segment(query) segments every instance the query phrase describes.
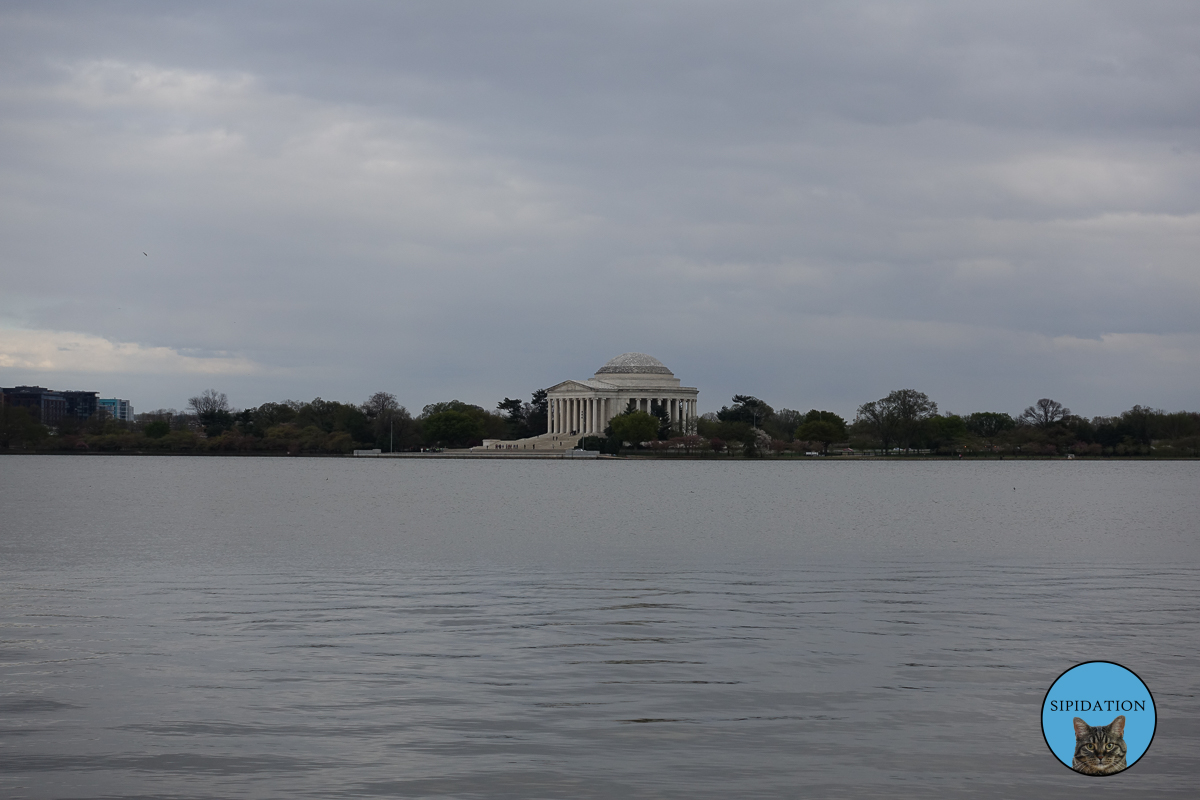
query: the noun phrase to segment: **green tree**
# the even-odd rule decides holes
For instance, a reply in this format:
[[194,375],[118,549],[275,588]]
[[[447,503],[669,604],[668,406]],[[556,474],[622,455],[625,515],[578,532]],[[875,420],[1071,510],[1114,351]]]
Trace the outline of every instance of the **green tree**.
[[450,409],[434,413],[422,418],[422,431],[427,444],[446,447],[459,448],[472,446],[480,443],[484,435],[484,427],[479,417],[464,411]]
[[1177,412],[1173,413],[1161,413],[1154,421],[1152,428],[1153,439],[1177,440],[1200,435],[1200,414],[1193,412]]
[[893,443],[911,447],[919,440],[923,421],[937,413],[937,404],[929,399],[926,394],[910,389],[894,390],[884,398],[866,403],[859,407],[856,422],[866,432],[878,439],[887,451]]
[[267,435],[267,431],[277,426],[292,422],[296,417],[299,404],[290,401],[282,403],[268,402],[256,408],[246,409],[238,415],[238,426],[244,434],[262,438]]
[[1015,427],[1016,423],[1012,416],[1006,413],[994,412],[975,412],[963,419],[968,432],[980,438],[990,442],[1002,433]]
[[727,444],[731,442],[743,442],[753,429],[749,423],[740,421],[732,422],[719,421],[711,412],[697,420],[697,433],[708,439],[718,438]]
[[310,402],[297,405],[294,423],[302,430],[313,427],[326,434],[341,432],[349,434],[353,441],[361,443],[373,442],[375,437],[368,419],[359,406],[335,401],[328,401],[318,397]]
[[32,447],[48,436],[47,427],[41,424],[24,408],[2,404],[0,408],[0,448],[7,449],[14,447]]
[[1165,416],[1165,412],[1138,405],[1122,413],[1118,425],[1123,435],[1129,437],[1135,442],[1145,445],[1150,445],[1154,437],[1153,430],[1156,426],[1157,418]]
[[839,433],[836,441],[844,439],[847,433],[847,421],[839,415],[833,412],[821,410],[812,409],[803,416],[802,422],[813,422],[818,421],[827,422],[837,427]]
[[156,420],[148,423],[145,427],[143,432],[149,439],[159,439],[170,433],[170,424],[164,420]]
[[480,438],[502,439],[510,434],[508,420],[501,415],[489,412],[478,406],[472,405],[456,400],[451,400],[425,406],[419,419],[423,427],[425,421],[434,415],[447,411],[455,411],[465,414],[478,422],[480,427]]
[[381,424],[375,446],[384,449],[386,436],[386,449],[390,452],[397,452],[418,449],[422,442],[422,437],[420,426],[403,405],[389,414],[387,421],[388,428],[385,432]]
[[962,443],[968,437],[968,431],[965,421],[960,416],[951,414],[946,416],[936,415],[929,417],[924,421],[923,430],[923,437],[927,446],[934,450],[944,450],[952,448]]
[[660,426],[660,420],[656,417],[643,411],[636,410],[613,417],[610,423],[611,435],[620,441],[629,443],[635,446],[656,439]]
[[773,409],[765,402],[755,397],[746,395],[734,395],[733,400],[733,406],[724,406],[717,414],[717,420],[724,422],[744,422],[754,427],[760,427],[773,413]]
[[776,409],[767,422],[765,427],[775,438],[791,440],[797,427],[805,421],[805,414],[799,411],[785,408]]
[[659,420],[659,426],[656,437],[659,441],[664,441],[671,438],[672,432],[672,426],[669,416],[668,410],[666,405],[653,400],[651,403],[651,414]]
[[897,424],[893,410],[884,401],[872,401],[862,404],[858,409],[854,425],[855,434],[878,440],[885,452],[889,450],[897,435]]
[[526,415],[526,436],[538,436],[548,432],[548,391],[543,388],[532,393],[532,402],[527,406]]
[[823,419],[813,419],[802,423],[795,431],[795,439],[803,441],[820,443],[822,452],[827,454],[829,448],[834,442],[841,441],[845,435],[845,426],[839,426],[834,422]]
[[522,438],[526,435],[527,427],[526,404],[520,400],[506,397],[497,406],[498,410],[504,412],[506,420],[509,426],[509,431],[511,438]]

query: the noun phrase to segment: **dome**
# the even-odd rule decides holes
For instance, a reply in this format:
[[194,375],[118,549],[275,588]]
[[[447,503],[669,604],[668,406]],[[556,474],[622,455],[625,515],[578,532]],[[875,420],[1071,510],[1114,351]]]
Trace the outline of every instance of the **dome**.
[[659,359],[640,353],[625,353],[610,360],[601,368],[597,371],[596,375],[607,374],[651,374],[674,375]]

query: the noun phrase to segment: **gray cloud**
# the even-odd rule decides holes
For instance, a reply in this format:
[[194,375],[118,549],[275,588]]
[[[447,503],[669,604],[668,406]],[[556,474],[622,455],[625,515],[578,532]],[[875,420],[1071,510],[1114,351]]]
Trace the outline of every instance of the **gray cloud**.
[[0,380],[90,387],[132,398],[140,408],[175,404],[211,383],[243,406],[283,397],[356,399],[386,387],[412,407],[453,396],[486,404],[592,371],[615,353],[638,349],[660,356],[714,408],[741,390],[790,407],[852,408],[902,385],[922,389],[952,410],[1015,410],[1047,394],[1086,414],[1113,413],[1136,403],[1198,408],[1200,127],[1200,14],[1191,3],[832,4],[264,4],[167,8],[156,4],[8,5],[0,15],[0,271]]

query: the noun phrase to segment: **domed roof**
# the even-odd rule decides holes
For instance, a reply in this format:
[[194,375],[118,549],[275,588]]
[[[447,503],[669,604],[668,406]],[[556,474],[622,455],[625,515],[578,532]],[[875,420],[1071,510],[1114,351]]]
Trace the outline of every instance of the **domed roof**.
[[616,373],[631,374],[655,374],[674,375],[659,359],[640,353],[625,353],[608,361],[596,374],[612,374]]

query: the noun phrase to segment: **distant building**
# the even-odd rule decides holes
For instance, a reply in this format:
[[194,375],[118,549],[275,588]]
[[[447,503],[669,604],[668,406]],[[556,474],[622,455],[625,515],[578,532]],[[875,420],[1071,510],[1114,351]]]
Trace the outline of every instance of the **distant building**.
[[47,426],[56,426],[67,413],[67,401],[62,393],[38,386],[19,386],[0,389],[4,397],[4,404],[11,407],[25,408],[34,419]]
[[134,422],[134,411],[133,407],[128,400],[114,398],[98,399],[98,407],[105,411],[115,419],[128,422]]
[[641,353],[626,353],[612,359],[599,369],[592,379],[564,381],[548,389],[549,433],[601,436],[611,418],[622,413],[629,407],[649,413],[661,409],[672,426],[684,432],[693,432],[696,426],[698,389],[691,387],[682,387],[679,379],[658,359]]
[[626,353],[607,361],[590,380],[567,380],[547,389],[548,433],[517,440],[487,440],[471,450],[513,455],[530,454],[572,455],[582,436],[601,436],[612,418],[631,408],[653,414],[660,412],[674,429],[688,434],[696,430],[698,388],[681,386],[681,381],[658,359],[642,353]]
[[64,391],[60,393],[66,401],[66,416],[76,418],[82,421],[88,419],[98,412],[98,393],[85,391]]

